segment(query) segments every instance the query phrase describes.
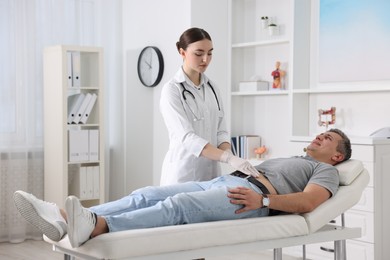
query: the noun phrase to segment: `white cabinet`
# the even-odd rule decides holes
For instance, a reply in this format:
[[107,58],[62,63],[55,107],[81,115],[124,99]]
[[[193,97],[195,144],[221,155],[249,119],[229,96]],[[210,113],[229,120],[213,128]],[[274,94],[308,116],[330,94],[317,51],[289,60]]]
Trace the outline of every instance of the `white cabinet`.
[[[361,227],[362,231],[362,237],[354,240],[347,240],[347,253],[348,259],[363,260],[390,259],[390,249],[386,243],[390,238],[390,204],[386,201],[390,196],[390,189],[387,187],[390,182],[390,139],[351,138],[352,148],[352,158],[361,160],[370,174],[370,181],[363,193],[360,202],[345,213],[345,222],[346,226],[355,227]],[[333,243],[307,245],[307,254],[309,258],[318,259],[333,259],[333,253],[326,250],[327,249],[333,250]],[[308,141],[293,142],[294,150],[300,151],[310,143]],[[336,218],[336,224],[341,224],[340,218]]]
[[[60,208],[64,206],[65,198],[70,195],[75,195],[80,198],[84,206],[89,206],[99,204],[105,201],[104,182],[105,178],[104,149],[104,108],[103,63],[103,48],[93,47],[65,46],[53,46],[45,49],[44,54],[44,194],[45,200],[56,203]],[[73,106],[76,102],[76,97],[80,97],[81,102],[74,117],[82,120],[68,121]],[[87,109],[80,109],[83,105]]]

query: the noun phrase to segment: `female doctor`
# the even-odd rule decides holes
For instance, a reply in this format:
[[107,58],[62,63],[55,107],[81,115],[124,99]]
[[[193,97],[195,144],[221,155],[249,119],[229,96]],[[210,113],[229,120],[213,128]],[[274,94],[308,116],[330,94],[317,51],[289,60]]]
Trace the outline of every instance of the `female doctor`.
[[234,168],[252,176],[257,176],[258,172],[249,162],[231,154],[230,137],[226,128],[224,109],[219,90],[211,80],[204,74],[212,58],[213,46],[210,35],[204,30],[199,28],[190,28],[183,33],[176,44],[177,49],[183,60],[183,64],[172,79],[163,86],[160,102],[160,109],[168,131],[170,140],[169,149],[164,159],[160,185],[166,185],[194,181],[203,181],[213,179],[221,174],[219,162],[228,163]]

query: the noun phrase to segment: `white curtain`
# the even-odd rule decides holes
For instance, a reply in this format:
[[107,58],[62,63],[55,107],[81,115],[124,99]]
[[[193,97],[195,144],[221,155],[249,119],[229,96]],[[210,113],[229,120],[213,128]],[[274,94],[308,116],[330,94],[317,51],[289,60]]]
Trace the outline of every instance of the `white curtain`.
[[99,46],[99,19],[99,12],[103,12],[100,0],[0,0],[0,241],[20,242],[28,238],[41,239],[39,231],[25,222],[16,210],[12,198],[14,191],[20,189],[32,193],[38,197],[43,199],[43,70],[43,50],[45,46],[61,44],[68,45],[80,45]]

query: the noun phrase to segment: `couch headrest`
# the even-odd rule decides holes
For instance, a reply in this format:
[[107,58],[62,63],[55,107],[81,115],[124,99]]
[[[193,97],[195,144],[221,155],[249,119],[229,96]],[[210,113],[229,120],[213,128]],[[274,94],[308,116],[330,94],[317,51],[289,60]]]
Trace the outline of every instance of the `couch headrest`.
[[340,185],[343,186],[350,185],[355,179],[363,170],[364,168],[362,162],[358,160],[350,159],[334,166],[338,169],[340,178]]

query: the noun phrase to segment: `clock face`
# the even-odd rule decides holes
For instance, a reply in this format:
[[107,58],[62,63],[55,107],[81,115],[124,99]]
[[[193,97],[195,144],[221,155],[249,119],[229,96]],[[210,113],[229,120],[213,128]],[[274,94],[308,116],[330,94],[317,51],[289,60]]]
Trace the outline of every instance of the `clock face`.
[[138,61],[138,74],[139,78],[143,85],[149,87],[153,87],[157,85],[161,80],[163,74],[164,66],[163,61],[163,57],[160,51],[157,47],[151,46],[146,46],[141,52]]

